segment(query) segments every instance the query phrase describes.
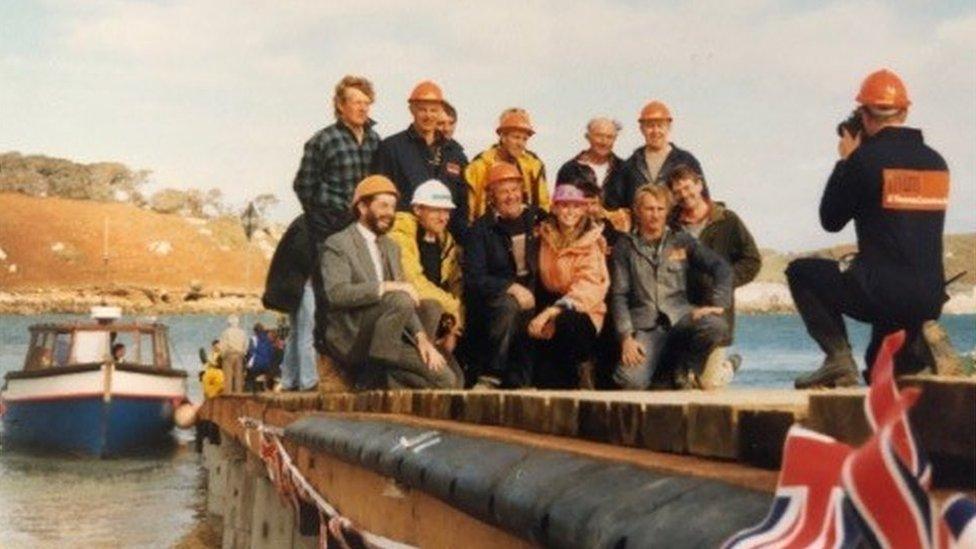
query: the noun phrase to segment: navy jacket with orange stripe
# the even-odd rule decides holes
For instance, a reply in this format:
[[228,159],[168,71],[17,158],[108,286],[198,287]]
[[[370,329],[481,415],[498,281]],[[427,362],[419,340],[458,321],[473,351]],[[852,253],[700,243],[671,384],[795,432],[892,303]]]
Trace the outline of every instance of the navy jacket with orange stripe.
[[890,312],[892,317],[903,322],[937,318],[940,314],[944,296],[943,233],[948,193],[948,167],[941,155],[925,144],[920,130],[902,127],[886,127],[872,137],[867,137],[847,159],[838,161],[828,181],[820,205],[821,225],[828,231],[839,232],[853,219],[859,251],[850,272],[876,304]]

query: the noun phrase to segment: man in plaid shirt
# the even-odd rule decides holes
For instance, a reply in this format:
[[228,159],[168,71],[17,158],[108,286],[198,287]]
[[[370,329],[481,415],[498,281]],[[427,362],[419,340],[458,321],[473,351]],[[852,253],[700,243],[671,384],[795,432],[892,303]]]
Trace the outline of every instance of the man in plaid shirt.
[[349,207],[356,184],[367,176],[380,140],[379,136],[371,127],[375,124],[369,117],[369,111],[375,96],[372,84],[367,78],[347,75],[336,85],[333,101],[336,122],[313,135],[305,144],[303,158],[294,180],[293,187],[305,213],[312,252],[316,259],[312,273],[312,285],[315,295],[315,343],[321,352],[324,339],[325,313],[324,292],[319,264],[319,248],[326,238],[346,227],[353,220]]

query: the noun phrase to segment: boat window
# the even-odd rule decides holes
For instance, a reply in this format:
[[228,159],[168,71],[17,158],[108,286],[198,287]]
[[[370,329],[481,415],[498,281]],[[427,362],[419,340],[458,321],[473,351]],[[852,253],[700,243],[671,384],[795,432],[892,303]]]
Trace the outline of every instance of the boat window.
[[139,362],[139,340],[137,332],[112,332],[110,342],[110,354],[113,361],[117,363],[122,363],[131,364]]
[[105,361],[109,355],[109,333],[104,331],[98,331],[80,330],[75,333],[75,338],[74,363],[82,364],[91,363],[96,363]]
[[154,341],[155,343],[154,348],[156,361],[156,365],[163,368],[169,368],[171,367],[167,335],[165,328],[163,328],[155,333]]
[[140,340],[138,362],[143,365],[150,366],[154,366],[154,353],[153,334],[150,332],[144,332],[139,334]]
[[61,332],[56,334],[53,343],[53,366],[66,366],[69,362],[71,347],[71,334],[67,332]]
[[54,333],[48,332],[39,332],[32,335],[32,346],[25,366],[25,370],[36,370],[51,367],[53,363],[53,357]]

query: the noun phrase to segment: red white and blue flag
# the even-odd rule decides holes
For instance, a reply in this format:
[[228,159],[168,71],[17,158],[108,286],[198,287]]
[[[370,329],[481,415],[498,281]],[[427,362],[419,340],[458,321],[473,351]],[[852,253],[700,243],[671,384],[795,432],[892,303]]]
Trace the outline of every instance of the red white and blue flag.
[[766,547],[838,547],[853,546],[858,539],[858,533],[849,520],[844,521],[844,494],[837,481],[844,462],[851,451],[850,447],[825,435],[794,425],[788,432],[784,448],[783,464],[771,510],[762,523],[750,529],[742,531],[726,542],[725,547],[739,549]]
[[871,382],[865,401],[865,413],[875,435],[856,450],[829,437],[794,425],[788,433],[785,443],[781,473],[770,512],[760,524],[735,534],[724,545],[727,549],[805,547],[853,547],[865,544],[875,547],[909,547],[947,549],[976,547],[976,501],[961,495],[949,498],[938,513],[928,492],[931,480],[931,467],[911,429],[907,412],[919,397],[919,389],[898,390],[894,376],[894,355],[904,342],[904,331],[886,337],[874,365]]

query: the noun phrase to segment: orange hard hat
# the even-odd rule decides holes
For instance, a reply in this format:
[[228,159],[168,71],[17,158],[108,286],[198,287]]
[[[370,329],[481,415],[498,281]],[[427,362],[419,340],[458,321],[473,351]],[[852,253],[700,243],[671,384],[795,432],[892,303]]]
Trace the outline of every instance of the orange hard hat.
[[379,194],[392,194],[399,198],[399,193],[393,182],[387,177],[380,175],[372,175],[367,177],[358,183],[354,191],[352,206],[355,207],[362,199]]
[[443,103],[444,100],[441,88],[435,82],[428,80],[424,80],[416,85],[409,96],[408,102],[416,102],[423,101]]
[[512,180],[521,180],[522,176],[517,167],[511,163],[505,162],[496,162],[488,169],[488,175],[487,184],[489,187],[496,183]]
[[669,122],[673,120],[672,116],[667,106],[662,101],[653,100],[646,104],[641,111],[638,121],[653,120],[666,120]]
[[518,130],[526,132],[530,136],[534,135],[534,131],[528,115],[524,110],[510,110],[503,114],[500,120],[496,133],[500,135],[506,131],[513,130]]
[[859,92],[855,100],[862,105],[885,109],[905,109],[911,104],[905,84],[897,74],[888,69],[881,69],[868,75],[863,81]]

